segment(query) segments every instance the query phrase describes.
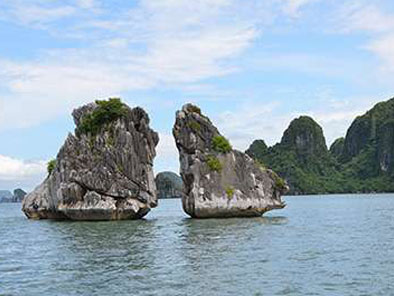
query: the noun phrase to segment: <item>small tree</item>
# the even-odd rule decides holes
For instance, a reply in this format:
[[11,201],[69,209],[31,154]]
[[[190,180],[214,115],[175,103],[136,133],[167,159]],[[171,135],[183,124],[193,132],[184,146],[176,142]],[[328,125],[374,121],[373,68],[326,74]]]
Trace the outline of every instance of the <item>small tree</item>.
[[49,176],[55,168],[56,166],[56,159],[54,159],[50,160],[47,164],[47,169]]

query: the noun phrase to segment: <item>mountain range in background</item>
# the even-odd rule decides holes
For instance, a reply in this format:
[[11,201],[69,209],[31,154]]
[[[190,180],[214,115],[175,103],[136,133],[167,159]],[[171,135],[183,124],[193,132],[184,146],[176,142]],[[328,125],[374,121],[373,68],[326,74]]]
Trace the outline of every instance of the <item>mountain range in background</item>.
[[0,203],[23,202],[22,201],[26,194],[26,192],[19,188],[13,191],[13,193],[10,192],[12,191],[4,190],[0,190]]
[[328,150],[322,128],[311,117],[302,116],[292,121],[283,136],[280,142],[271,147],[267,146],[263,140],[255,140],[245,152],[265,166],[272,169],[282,177],[286,179],[290,187],[290,195],[306,194],[346,193],[394,192],[394,98],[387,101],[379,103],[363,115],[356,118],[348,129],[345,137],[335,140]]

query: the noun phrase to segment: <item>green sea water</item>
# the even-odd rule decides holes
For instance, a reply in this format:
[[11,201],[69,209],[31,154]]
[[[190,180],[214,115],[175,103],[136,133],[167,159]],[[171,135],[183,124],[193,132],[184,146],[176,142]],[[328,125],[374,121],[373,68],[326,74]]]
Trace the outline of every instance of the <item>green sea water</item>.
[[182,212],[180,200],[160,200],[159,207],[151,211],[143,221],[87,222],[32,221],[26,219],[20,209],[21,204],[0,204],[0,295],[214,295],[394,295],[394,194],[380,195],[345,195],[285,197],[286,209],[270,212],[260,218],[195,220],[189,218]]

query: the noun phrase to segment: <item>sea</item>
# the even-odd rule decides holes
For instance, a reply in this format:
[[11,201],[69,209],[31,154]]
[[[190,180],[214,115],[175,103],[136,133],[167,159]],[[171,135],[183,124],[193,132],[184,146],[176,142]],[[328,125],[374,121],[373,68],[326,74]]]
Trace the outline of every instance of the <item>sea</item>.
[[21,211],[21,204],[0,204],[0,295],[172,295],[344,295],[394,295],[394,194],[355,195],[285,196],[286,208],[266,213],[263,217],[253,218],[207,219],[191,219],[183,212],[180,199],[159,200],[159,206],[151,211],[144,220],[96,222],[74,222],[70,221],[28,220]]

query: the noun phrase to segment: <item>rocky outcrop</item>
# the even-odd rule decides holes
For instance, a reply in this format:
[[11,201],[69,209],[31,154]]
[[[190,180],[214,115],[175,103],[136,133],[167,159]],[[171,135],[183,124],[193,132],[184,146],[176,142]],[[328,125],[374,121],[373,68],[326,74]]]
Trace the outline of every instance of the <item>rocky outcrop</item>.
[[155,179],[157,190],[157,195],[158,199],[179,198],[181,198],[182,194],[182,188],[183,186],[181,177],[175,173],[167,171],[168,172],[161,172],[157,175]]
[[311,117],[307,116],[301,116],[298,118],[293,120],[290,124],[288,128],[284,133],[280,143],[282,147],[286,149],[290,149],[294,150],[299,157],[303,157],[318,156],[326,155],[328,151],[322,129]]
[[230,144],[220,133],[207,117],[203,115],[197,106],[188,104],[176,113],[176,121],[173,129],[173,133],[180,156],[180,170],[182,179],[184,183],[184,192],[182,200],[183,208],[188,215],[198,218],[252,216],[261,216],[264,212],[274,209],[279,209],[285,206],[281,199],[281,195],[287,190],[287,185],[273,171],[263,168],[249,156],[239,151],[232,149]]
[[260,139],[258,140],[254,140],[253,142],[245,152],[247,154],[251,157],[255,159],[262,159],[264,156],[268,151],[268,147],[265,142],[265,141]]
[[264,145],[257,145],[261,140],[254,141],[246,152],[253,158],[257,160],[262,164],[272,169],[288,182],[290,189],[289,194],[295,195],[304,194],[316,194],[329,192],[334,188],[333,180],[337,173],[335,160],[329,152],[326,143],[322,128],[315,120],[308,116],[301,116],[293,120],[285,131],[280,142],[268,148]]
[[45,181],[32,192],[25,197],[22,208],[27,217],[40,219],[105,220],[130,219],[140,218],[147,214],[151,208],[157,205],[156,189],[152,167],[155,154],[155,148],[158,143],[158,134],[150,129],[148,115],[139,107],[131,109],[117,99],[111,99],[107,101],[98,101],[81,107],[73,111],[73,116],[76,126],[75,135],[70,133],[58,154],[55,162],[48,166],[49,174]]
[[11,192],[7,190],[0,190],[0,203],[5,203],[12,202],[13,196]]
[[342,154],[344,149],[345,139],[344,137],[340,137],[334,141],[330,147],[329,151],[331,155],[337,158],[341,157]]
[[13,202],[22,202],[24,197],[26,196],[26,192],[23,190],[19,188],[18,188],[13,191]]

